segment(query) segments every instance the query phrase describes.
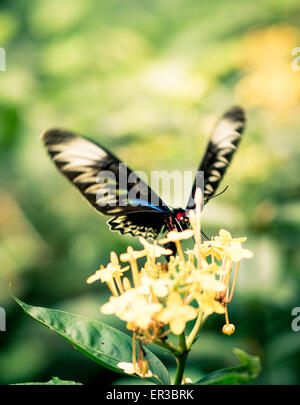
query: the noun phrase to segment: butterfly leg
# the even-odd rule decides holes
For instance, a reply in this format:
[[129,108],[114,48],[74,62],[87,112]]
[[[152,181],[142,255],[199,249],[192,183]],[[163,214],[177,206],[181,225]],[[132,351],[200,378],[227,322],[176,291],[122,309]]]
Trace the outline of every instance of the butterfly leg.
[[165,255],[166,258],[168,262],[170,261],[170,257],[173,256],[175,257],[177,252],[177,250],[176,246],[174,242],[170,242],[166,244],[165,243],[165,248],[168,249],[172,250],[172,255]]

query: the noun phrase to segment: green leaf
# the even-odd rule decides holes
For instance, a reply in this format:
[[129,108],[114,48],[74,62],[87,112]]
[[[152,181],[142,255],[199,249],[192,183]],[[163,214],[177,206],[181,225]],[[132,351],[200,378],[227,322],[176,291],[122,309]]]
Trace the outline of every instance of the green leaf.
[[[28,305],[17,298],[10,292],[12,298],[22,307],[25,312],[40,323],[46,326],[51,330],[56,332],[78,349],[85,355],[94,361],[111,370],[128,376],[118,366],[118,362],[132,362],[132,339],[124,333],[102,322],[78,315],[62,311]],[[144,347],[145,353],[145,359],[149,361],[149,367],[155,377],[147,379],[156,383],[163,384],[170,384],[170,380],[168,372],[163,363],[148,349]]]
[[248,354],[242,350],[237,348],[233,350],[235,355],[240,359],[241,365],[234,367],[217,370],[210,373],[195,383],[198,385],[237,385],[246,384],[253,380],[260,374],[261,368],[260,361],[257,356],[252,356]]
[[28,382],[24,383],[10,384],[13,385],[82,385],[82,383],[72,381],[62,380],[60,378],[56,377],[52,377],[49,381],[45,382]]

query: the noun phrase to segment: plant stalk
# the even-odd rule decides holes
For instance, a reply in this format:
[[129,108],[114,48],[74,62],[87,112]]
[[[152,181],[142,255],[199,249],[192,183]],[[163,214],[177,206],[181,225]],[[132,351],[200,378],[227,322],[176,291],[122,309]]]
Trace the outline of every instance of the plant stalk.
[[180,351],[176,354],[175,354],[177,366],[176,373],[174,381],[174,385],[181,385],[182,383],[184,372],[186,362],[189,351],[187,348],[186,344],[186,340],[184,332],[179,336],[179,345]]
[[197,319],[194,325],[192,330],[186,340],[186,344],[189,351],[204,321],[204,313],[199,311]]

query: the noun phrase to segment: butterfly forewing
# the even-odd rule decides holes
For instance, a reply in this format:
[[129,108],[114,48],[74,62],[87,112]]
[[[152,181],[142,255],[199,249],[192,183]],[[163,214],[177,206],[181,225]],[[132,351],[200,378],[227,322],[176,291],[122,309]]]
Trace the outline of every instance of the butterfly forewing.
[[199,167],[198,171],[192,190],[187,206],[188,209],[193,209],[195,206],[194,197],[196,188],[201,182],[199,177],[203,171],[204,173],[204,202],[207,202],[215,193],[231,161],[241,139],[245,126],[246,119],[244,110],[240,107],[233,107],[225,113],[217,124],[210,138],[206,151]]
[[[58,129],[51,129],[42,134],[42,138],[49,154],[56,166],[81,193],[96,210],[106,215],[113,215],[110,225],[113,230],[117,230],[122,233],[129,233],[139,235],[151,234],[156,235],[164,225],[164,216],[170,215],[170,210],[154,192],[133,172],[123,163],[111,153],[93,141],[70,132]],[[116,223],[118,216],[123,218],[121,222]],[[145,225],[142,222],[142,218],[139,214],[143,213]],[[127,220],[125,215],[130,215]]]

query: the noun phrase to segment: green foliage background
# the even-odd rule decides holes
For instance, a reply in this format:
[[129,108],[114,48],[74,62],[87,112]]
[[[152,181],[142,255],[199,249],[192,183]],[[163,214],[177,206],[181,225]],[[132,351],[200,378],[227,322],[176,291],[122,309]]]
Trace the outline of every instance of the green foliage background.
[[200,1],[196,0],[54,0],[0,1],[0,46],[7,50],[6,72],[0,72],[0,305],[7,310],[7,332],[0,332],[0,384],[24,381],[47,381],[55,374],[62,379],[89,383],[120,382],[115,375],[85,358],[64,341],[24,315],[8,295],[8,284],[11,280],[15,293],[26,302],[82,314],[125,328],[112,317],[101,315],[98,307],[108,298],[107,290],[99,285],[88,286],[84,280],[102,264],[106,264],[111,250],[121,253],[128,244],[138,247],[137,240],[110,232],[104,221],[54,169],[39,140],[40,133],[51,126],[69,128],[94,138],[137,170],[195,170],[203,153],[209,133],[219,115],[233,104],[242,104],[248,110],[248,127],[239,151],[222,185],[230,187],[222,196],[213,200],[206,206],[203,221],[205,233],[213,236],[222,226],[236,236],[248,235],[247,247],[254,251],[254,258],[242,264],[236,292],[230,307],[230,321],[236,325],[236,333],[230,337],[222,335],[223,316],[210,316],[189,360],[187,376],[195,378],[221,367],[230,367],[237,364],[231,349],[239,347],[262,358],[262,373],[256,384],[300,384],[300,334],[291,330],[292,308],[300,305],[299,237],[300,197],[299,163],[300,91],[300,71],[292,71],[292,50],[300,45],[300,6],[297,0],[263,0],[259,2],[223,0]]

